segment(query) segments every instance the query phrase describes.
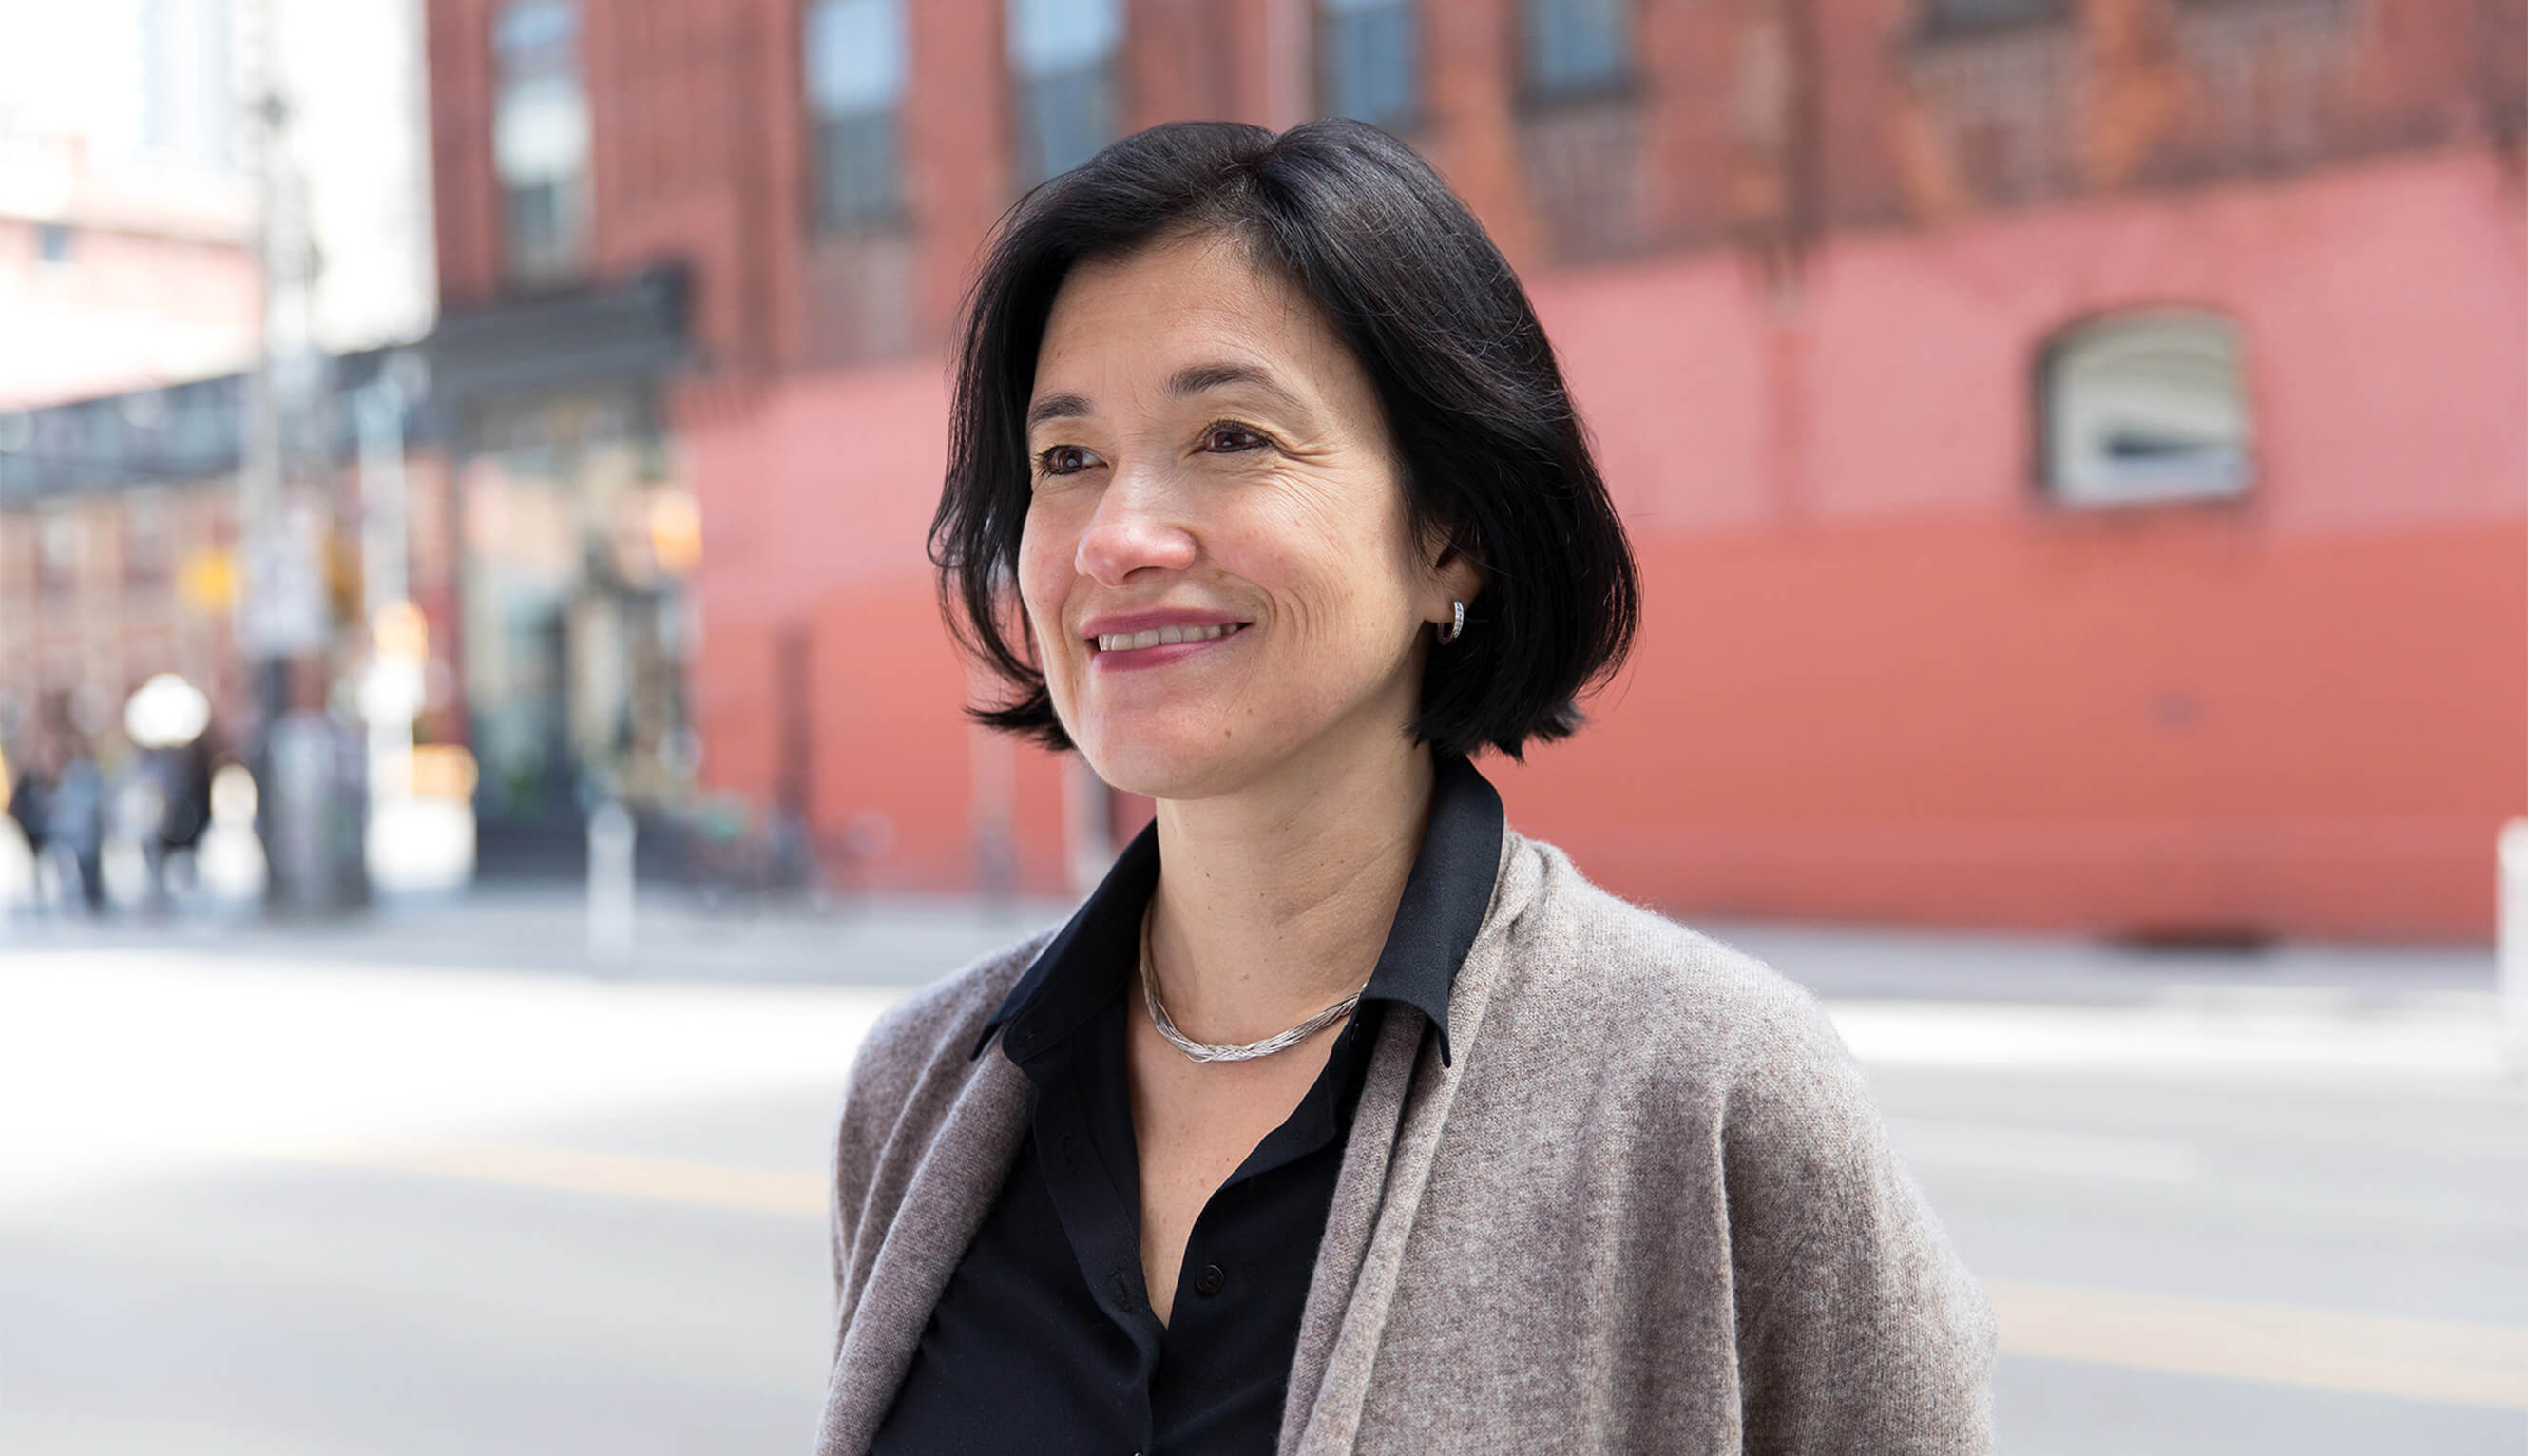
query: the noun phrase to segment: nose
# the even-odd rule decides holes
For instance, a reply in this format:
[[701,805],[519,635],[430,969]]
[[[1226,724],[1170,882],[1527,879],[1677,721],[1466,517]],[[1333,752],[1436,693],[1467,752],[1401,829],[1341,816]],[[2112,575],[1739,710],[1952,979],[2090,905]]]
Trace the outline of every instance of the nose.
[[1080,536],[1074,562],[1079,573],[1104,586],[1121,587],[1134,573],[1145,569],[1184,570],[1191,565],[1196,556],[1196,541],[1171,506],[1176,494],[1150,472],[1118,471],[1102,492],[1095,512]]

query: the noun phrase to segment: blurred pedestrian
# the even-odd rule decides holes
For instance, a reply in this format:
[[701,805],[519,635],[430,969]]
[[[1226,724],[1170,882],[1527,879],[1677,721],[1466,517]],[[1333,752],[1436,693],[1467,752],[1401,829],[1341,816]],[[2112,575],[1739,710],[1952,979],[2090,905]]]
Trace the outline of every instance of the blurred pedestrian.
[[1813,998],[1751,959],[1594,888],[1559,851],[1508,829],[1500,798],[1465,755],[1561,738],[1629,646],[1639,598],[1632,557],[1545,337],[1511,268],[1424,162],[1381,130],[1331,120],[1281,134],[1225,123],[1177,123],[1131,136],[1028,196],[996,239],[971,300],[934,550],[976,654],[1007,692],[982,720],[1080,752],[1107,783],[1156,798],[1158,814],[1065,927],[988,958],[891,1010],[854,1064],[839,1129],[833,1244],[840,1322],[820,1443],[825,1455],[942,1451],[1971,1453],[1989,1449],[1990,1311],[1892,1150],[1855,1066]]
[[35,749],[22,757],[6,807],[26,845],[32,875],[32,902],[39,910],[49,906],[45,891],[53,767],[50,742],[39,740]]
[[153,877],[163,880],[169,863],[190,856],[211,823],[213,755],[207,735],[200,735],[178,747],[157,751],[161,755],[160,771],[165,809],[158,836],[158,856]]
[[145,869],[144,903],[149,909],[163,910],[171,904],[167,869],[172,858],[191,849],[207,826],[210,812],[210,754],[202,739],[196,737],[180,745],[141,748],[133,754],[126,782],[118,798],[124,832],[140,851]]
[[79,904],[90,913],[102,913],[105,903],[102,852],[105,827],[106,788],[103,773],[83,741],[75,737],[58,771],[45,809],[47,835],[75,871]]

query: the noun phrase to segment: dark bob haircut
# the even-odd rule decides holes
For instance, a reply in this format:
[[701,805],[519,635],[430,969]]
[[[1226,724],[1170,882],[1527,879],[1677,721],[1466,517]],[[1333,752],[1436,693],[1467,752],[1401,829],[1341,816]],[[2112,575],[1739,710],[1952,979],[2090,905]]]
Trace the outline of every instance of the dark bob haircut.
[[1024,424],[1041,339],[1059,287],[1077,263],[1118,258],[1186,233],[1230,236],[1310,298],[1365,369],[1386,415],[1415,537],[1469,554],[1485,579],[1458,643],[1430,651],[1413,735],[1442,753],[1470,754],[1487,745],[1516,757],[1528,742],[1567,736],[1581,721],[1575,699],[1616,670],[1636,631],[1640,585],[1628,543],[1594,461],[1549,342],[1514,273],[1473,216],[1418,155],[1381,130],[1340,118],[1274,132],[1220,121],[1165,124],[1124,138],[1027,194],[1003,221],[967,301],[945,486],[928,537],[944,612],[965,647],[1012,691],[1003,705],[970,708],[978,720],[1063,749],[1069,744],[1014,606],[1020,545],[1032,485]]

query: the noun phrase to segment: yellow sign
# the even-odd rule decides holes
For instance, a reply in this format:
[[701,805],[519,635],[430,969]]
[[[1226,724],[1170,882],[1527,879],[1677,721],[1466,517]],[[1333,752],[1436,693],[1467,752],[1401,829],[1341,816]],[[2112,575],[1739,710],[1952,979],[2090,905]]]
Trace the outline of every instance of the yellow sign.
[[428,653],[428,623],[422,612],[408,599],[383,603],[373,615],[372,628],[375,654],[380,660],[426,661]]
[[689,576],[698,565],[702,547],[700,511],[693,495],[685,491],[669,489],[655,492],[650,502],[649,525],[653,548],[659,568],[671,577]]
[[468,751],[459,745],[422,745],[411,750],[411,792],[418,797],[462,800],[469,799],[477,783],[476,761]]
[[222,548],[207,547],[189,554],[178,568],[177,585],[180,598],[190,609],[206,614],[229,611],[235,598],[237,573],[234,555]]

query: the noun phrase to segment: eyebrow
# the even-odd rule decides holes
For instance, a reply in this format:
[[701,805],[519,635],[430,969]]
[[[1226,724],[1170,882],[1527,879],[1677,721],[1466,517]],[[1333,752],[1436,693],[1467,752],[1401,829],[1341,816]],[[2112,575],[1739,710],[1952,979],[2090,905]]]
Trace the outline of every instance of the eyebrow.
[[[1215,390],[1240,386],[1251,388],[1284,408],[1308,420],[1314,417],[1302,400],[1262,368],[1248,364],[1224,362],[1192,365],[1179,371],[1167,384],[1167,392],[1174,397],[1186,397]],[[1086,396],[1066,392],[1047,395],[1031,403],[1025,423],[1029,431],[1050,420],[1087,417],[1095,411]]]

